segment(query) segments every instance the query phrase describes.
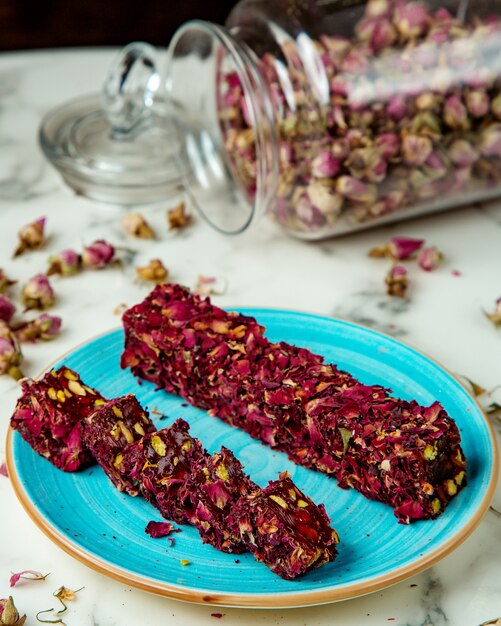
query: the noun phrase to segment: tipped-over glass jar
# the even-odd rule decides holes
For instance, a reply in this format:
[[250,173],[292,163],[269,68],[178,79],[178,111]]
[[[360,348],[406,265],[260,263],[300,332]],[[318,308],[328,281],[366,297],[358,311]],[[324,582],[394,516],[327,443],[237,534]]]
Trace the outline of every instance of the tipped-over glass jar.
[[187,188],[196,204],[214,226],[225,232],[241,232],[256,216],[267,212],[290,234],[306,239],[323,238],[501,195],[501,4],[495,0],[368,0],[242,0],[230,15],[225,27],[197,21],[182,25],[171,42],[165,80],[179,144],[178,160],[188,177]]

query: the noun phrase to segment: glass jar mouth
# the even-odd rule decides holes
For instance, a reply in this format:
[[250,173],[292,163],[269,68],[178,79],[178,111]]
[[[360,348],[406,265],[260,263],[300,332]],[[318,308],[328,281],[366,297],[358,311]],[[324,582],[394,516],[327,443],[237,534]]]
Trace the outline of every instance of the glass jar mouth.
[[[259,217],[266,212],[278,183],[278,142],[275,136],[274,114],[264,81],[250,50],[224,27],[204,21],[193,20],[180,27],[171,41],[162,82],[169,119],[178,147],[176,157],[186,193],[197,210],[212,227],[225,234],[241,234]],[[241,115],[242,107],[252,124],[252,139],[249,134],[249,145],[242,145],[236,160],[227,148],[232,135],[232,116]],[[237,80],[243,93],[243,102],[232,103],[231,83]],[[255,151],[255,170],[248,171],[247,150]]]

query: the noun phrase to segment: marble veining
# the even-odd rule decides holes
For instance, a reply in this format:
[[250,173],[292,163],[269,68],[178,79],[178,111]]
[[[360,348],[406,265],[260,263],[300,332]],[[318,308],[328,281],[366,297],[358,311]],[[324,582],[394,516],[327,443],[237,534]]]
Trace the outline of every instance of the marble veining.
[[[37,144],[37,130],[42,116],[51,108],[73,97],[98,92],[116,50],[97,50],[44,51],[0,55],[0,267],[21,283],[46,268],[48,255],[66,247],[79,247],[97,238],[109,239],[119,248],[123,268],[52,280],[59,299],[53,313],[63,316],[63,332],[55,342],[24,348],[26,374],[35,375],[61,354],[93,336],[119,325],[116,306],[133,304],[145,296],[149,287],[137,281],[134,267],[159,257],[170,270],[171,279],[193,287],[200,273],[225,279],[228,289],[214,300],[222,306],[266,306],[309,311],[355,321],[398,337],[443,363],[446,367],[493,391],[501,382],[501,330],[496,330],[483,316],[501,294],[501,203],[470,207],[315,244],[292,240],[266,219],[240,237],[224,237],[214,232],[199,217],[190,229],[178,234],[166,230],[165,212],[178,198],[139,208],[159,234],[158,241],[138,241],[126,236],[119,225],[124,208],[88,201],[65,187],[57,173],[46,163]],[[16,499],[8,479],[0,475],[0,599],[12,592],[19,608],[34,625],[36,612],[53,605],[52,592],[62,584],[74,589],[84,587],[70,607],[65,621],[70,626],[154,626],[158,624],[204,626],[220,623],[230,625],[347,626],[474,626],[501,614],[501,488],[497,492],[492,507],[476,531],[461,546],[429,570],[382,591],[334,605],[285,611],[255,611],[191,605],[144,593],[100,575],[66,555],[34,526]],[[367,257],[367,250],[397,234],[424,238],[444,252],[446,259],[438,271],[428,274],[409,264],[411,284],[408,298],[401,300],[386,297],[384,284],[387,262]],[[46,248],[12,261],[11,254],[19,227],[45,214],[50,238]],[[19,391],[15,381],[0,377],[0,465],[3,460],[8,419]],[[28,569],[52,572],[44,583],[24,582],[11,591],[8,586],[10,572]],[[497,413],[489,416],[500,438],[501,421]],[[220,620],[211,613],[222,613]]]

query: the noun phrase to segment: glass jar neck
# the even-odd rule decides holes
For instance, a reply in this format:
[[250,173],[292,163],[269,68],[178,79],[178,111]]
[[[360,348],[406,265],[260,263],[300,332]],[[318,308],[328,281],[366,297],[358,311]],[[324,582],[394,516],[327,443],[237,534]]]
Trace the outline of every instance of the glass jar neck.
[[[224,27],[203,21],[191,21],[182,26],[175,34],[170,44],[163,83],[169,115],[178,144],[179,171],[185,172],[185,189],[193,203],[208,222],[219,231],[229,234],[242,232],[257,218],[264,214],[276,196],[279,168],[279,143],[275,115],[268,88],[260,72],[257,59],[239,36],[239,30],[235,28],[230,31]],[[250,132],[245,136],[234,131],[239,116],[244,116]]]

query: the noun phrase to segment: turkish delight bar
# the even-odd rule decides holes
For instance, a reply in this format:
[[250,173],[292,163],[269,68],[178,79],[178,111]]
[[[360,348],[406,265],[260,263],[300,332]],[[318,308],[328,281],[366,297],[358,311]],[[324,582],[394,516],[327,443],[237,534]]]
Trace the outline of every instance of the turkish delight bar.
[[41,380],[26,379],[22,381],[22,394],[17,403],[10,422],[12,428],[18,431],[34,450],[62,470],[70,472],[77,471],[95,463],[92,455],[82,440],[79,428],[80,422],[106,400],[99,392],[85,384],[77,373],[67,367],[50,370]]
[[147,434],[157,431],[147,413],[141,406],[133,394],[129,394],[109,401],[96,407],[93,411],[80,422],[80,431],[83,442],[91,452],[93,456],[119,491],[124,491],[134,496],[138,494],[138,485],[119,471],[123,449],[129,444],[137,441]]
[[224,552],[242,552],[246,550],[239,531],[235,532],[228,522],[231,512],[242,496],[246,496],[259,488],[243,471],[241,463],[235,457],[231,451],[223,446],[220,452],[208,457],[204,457],[195,463],[186,487],[192,510],[189,521],[196,526],[203,541]]
[[413,401],[404,401],[392,396],[390,390],[377,385],[368,386],[307,350],[284,343],[272,343],[266,339],[263,328],[252,318],[226,312],[178,285],[164,284],[157,286],[144,301],[124,313],[125,347],[121,361],[122,367],[130,367],[135,375],[152,381],[160,388],[179,394],[195,405],[205,409],[267,444],[284,451],[297,463],[333,475],[342,487],[353,487],[366,496],[391,505],[400,521],[406,523],[416,519],[432,519],[441,513],[449,502],[466,484],[466,463],[461,449],[459,432],[454,421],[437,402],[426,408]]
[[271,481],[265,489],[254,491],[242,497],[234,508],[230,518],[230,523],[240,535],[245,545],[258,561],[262,562],[276,574],[285,579],[292,580],[336,558],[339,539],[337,533],[330,525],[330,521],[323,505],[317,505],[296,487],[287,472],[282,472],[278,481]]
[[146,435],[137,441],[127,445],[121,452],[122,457],[118,466],[125,480],[139,489],[144,498],[154,505],[166,519],[173,520],[179,523],[185,523],[189,520],[191,512],[189,499],[185,488],[194,464],[208,456],[199,440],[190,436],[188,423],[182,419],[178,419],[171,426]]

